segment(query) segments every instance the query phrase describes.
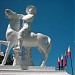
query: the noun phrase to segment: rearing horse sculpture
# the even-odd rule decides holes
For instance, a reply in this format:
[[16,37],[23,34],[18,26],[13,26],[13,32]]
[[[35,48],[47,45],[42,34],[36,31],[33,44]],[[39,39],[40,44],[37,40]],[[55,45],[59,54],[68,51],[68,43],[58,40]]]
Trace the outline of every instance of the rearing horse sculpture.
[[[51,46],[51,39],[47,36],[40,33],[38,33],[30,32],[30,34],[25,36],[24,38],[23,36],[23,41],[21,45],[25,47],[37,47],[37,48],[43,56],[44,58],[41,64],[41,66],[44,66],[46,61],[48,57],[48,54],[50,50]],[[5,12],[7,16],[10,20],[10,24],[9,24],[7,29],[6,34],[7,41],[1,41],[0,43],[3,44],[7,45],[8,46],[6,50],[5,56],[3,60],[1,65],[4,65],[5,64],[10,50],[13,46],[17,44],[18,40],[18,34],[19,34],[21,30],[19,31],[14,29],[17,27],[18,27],[18,23],[20,18],[22,18],[20,16],[13,12],[9,9],[6,9]],[[16,18],[18,18],[17,20],[16,22]]]
[[6,32],[6,37],[7,41],[2,41],[1,39],[0,44],[8,45],[6,46],[8,46],[6,50],[5,56],[3,60],[1,65],[4,65],[6,62],[10,49],[14,46],[14,49],[18,43],[18,33],[20,29],[20,20],[21,18],[20,14],[16,14],[18,13],[12,11],[9,9],[5,9],[5,13],[6,17],[10,19],[10,23],[8,25]]

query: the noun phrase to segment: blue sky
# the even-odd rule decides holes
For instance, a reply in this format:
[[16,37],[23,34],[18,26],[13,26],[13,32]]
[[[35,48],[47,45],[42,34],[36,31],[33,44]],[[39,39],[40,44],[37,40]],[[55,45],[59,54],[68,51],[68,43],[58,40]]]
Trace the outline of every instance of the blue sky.
[[[48,59],[46,63],[46,66],[53,66],[57,67],[57,62],[58,56],[61,56],[66,50],[67,52],[67,49],[70,44],[71,48],[72,56],[73,64],[74,67],[74,21],[73,23],[74,15],[74,1],[72,0],[4,0],[0,1],[0,40],[6,40],[5,35],[5,34],[9,21],[7,18],[5,18],[4,10],[7,8],[8,8],[18,13],[27,14],[25,13],[25,9],[28,5],[32,5],[36,6],[37,10],[37,12],[34,20],[32,24],[31,25],[32,31],[35,32],[39,32],[49,36],[50,38],[51,36],[52,42],[52,47],[50,52],[49,55]],[[37,66],[41,63],[42,59],[42,55],[40,54],[36,48],[33,48],[32,52],[33,60],[34,64]],[[66,69],[68,73],[71,73],[70,59],[68,57],[68,68]],[[5,51],[6,47],[7,46],[2,45],[2,51]],[[12,54],[12,51],[11,52]]]

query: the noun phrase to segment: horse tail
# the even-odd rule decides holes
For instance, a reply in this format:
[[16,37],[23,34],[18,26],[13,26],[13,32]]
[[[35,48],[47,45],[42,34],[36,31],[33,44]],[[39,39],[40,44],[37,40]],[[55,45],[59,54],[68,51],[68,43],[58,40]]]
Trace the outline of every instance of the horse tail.
[[52,42],[50,38],[50,37],[47,36],[47,52],[48,54],[52,46]]

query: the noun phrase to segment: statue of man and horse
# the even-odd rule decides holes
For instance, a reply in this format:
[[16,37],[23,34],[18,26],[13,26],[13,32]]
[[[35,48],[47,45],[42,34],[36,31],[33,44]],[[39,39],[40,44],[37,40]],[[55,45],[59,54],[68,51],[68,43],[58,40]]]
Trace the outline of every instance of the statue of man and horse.
[[[18,49],[20,53],[22,50],[23,45],[26,49],[28,47],[29,48],[36,47],[38,50],[43,56],[43,61],[42,61],[40,66],[44,66],[48,57],[48,54],[50,50],[51,46],[51,39],[47,36],[43,34],[39,33],[35,33],[31,31],[30,26],[34,18],[35,12],[36,14],[36,10],[35,6],[31,5],[29,5],[26,9],[26,11],[27,15],[17,14],[18,13],[11,11],[13,10],[7,9],[5,9],[5,15],[6,15],[9,20],[10,18],[10,23],[8,25],[6,32],[6,37],[7,41],[2,41],[1,39],[0,44],[8,45],[7,46],[7,47],[5,55],[1,65],[5,65],[6,63],[6,61],[8,57],[10,51],[13,46],[14,46],[14,48]],[[20,24],[20,19],[24,20],[23,21],[23,27],[21,29],[19,28]]]

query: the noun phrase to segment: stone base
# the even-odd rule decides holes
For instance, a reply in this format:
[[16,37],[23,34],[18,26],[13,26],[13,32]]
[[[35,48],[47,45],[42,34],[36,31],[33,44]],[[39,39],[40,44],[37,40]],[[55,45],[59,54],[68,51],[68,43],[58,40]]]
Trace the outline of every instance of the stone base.
[[51,67],[43,66],[44,67],[36,66],[18,66],[20,65],[16,66],[9,66],[11,65],[7,66],[9,65],[3,65],[5,66],[0,66],[0,70],[23,70],[34,71],[34,70],[39,71],[39,70],[43,71],[47,70],[45,71],[55,71],[55,67]]
[[27,70],[21,70],[21,67],[19,66],[14,66],[16,67],[10,66],[0,66],[0,75],[70,75],[65,71],[57,71],[59,70],[56,71],[54,67],[45,67],[31,66],[27,67]]

